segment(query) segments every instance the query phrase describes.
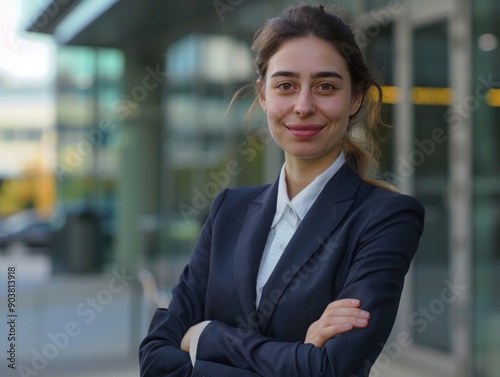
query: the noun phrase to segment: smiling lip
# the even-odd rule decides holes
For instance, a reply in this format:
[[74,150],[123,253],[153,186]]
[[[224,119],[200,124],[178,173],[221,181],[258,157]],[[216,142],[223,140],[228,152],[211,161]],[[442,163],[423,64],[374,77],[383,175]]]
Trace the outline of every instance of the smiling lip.
[[288,125],[290,126],[286,126],[286,127],[292,135],[298,138],[302,139],[306,139],[311,138],[315,136],[320,133],[324,126],[318,125]]

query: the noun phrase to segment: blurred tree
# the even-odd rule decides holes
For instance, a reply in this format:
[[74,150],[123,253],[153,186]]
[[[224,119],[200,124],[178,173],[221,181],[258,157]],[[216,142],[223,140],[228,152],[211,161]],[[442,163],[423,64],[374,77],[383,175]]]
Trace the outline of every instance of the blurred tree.
[[5,179],[0,188],[0,216],[7,216],[24,209],[33,208],[39,210],[40,214],[48,216],[52,210],[55,200],[55,178],[53,173],[45,167],[41,160],[37,158],[28,164],[19,178]]

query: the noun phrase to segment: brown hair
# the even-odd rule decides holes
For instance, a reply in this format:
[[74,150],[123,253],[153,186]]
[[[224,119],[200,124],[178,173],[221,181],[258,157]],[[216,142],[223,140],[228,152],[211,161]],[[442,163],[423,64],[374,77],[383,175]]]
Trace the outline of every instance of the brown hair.
[[[380,117],[380,112],[383,96],[382,89],[376,81],[372,72],[366,64],[351,28],[336,12],[326,11],[324,6],[301,5],[288,8],[279,16],[267,20],[255,35],[252,48],[255,54],[255,63],[260,80],[264,81],[269,61],[272,57],[286,41],[298,38],[311,36],[320,38],[332,44],[343,57],[347,63],[351,77],[353,89],[363,94],[363,101],[359,111],[350,118],[347,132],[343,141],[342,149],[345,154],[347,163],[360,175],[363,180],[386,187],[391,186],[380,182],[371,180],[378,174],[380,152],[377,142],[379,129],[385,126]],[[247,124],[258,105],[257,98],[247,113]],[[256,92],[258,87],[254,86]]]

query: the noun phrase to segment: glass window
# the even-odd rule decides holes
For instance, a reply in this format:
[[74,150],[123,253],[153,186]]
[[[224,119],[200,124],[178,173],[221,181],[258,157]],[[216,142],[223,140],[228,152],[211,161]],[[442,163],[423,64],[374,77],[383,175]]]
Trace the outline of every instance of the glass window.
[[167,64],[169,73],[168,91],[165,98],[166,122],[166,157],[165,166],[167,170],[169,193],[169,214],[166,228],[162,237],[170,258],[178,258],[182,260],[189,258],[199,234],[200,229],[208,214],[211,202],[220,190],[228,186],[236,186],[261,183],[262,175],[262,149],[258,141],[246,140],[245,135],[244,119],[246,108],[250,105],[248,100],[238,101],[232,109],[226,114],[231,97],[252,75],[252,63],[248,45],[231,37],[224,35],[191,34],[181,39],[169,47]]
[[85,211],[90,208],[98,216],[100,236],[98,242],[99,254],[102,258],[102,264],[112,261],[112,247],[114,227],[114,206],[116,179],[119,164],[118,151],[118,132],[121,119],[117,108],[123,96],[122,83],[124,66],[122,53],[113,49],[98,49],[83,47],[71,47],[65,46],[58,51],[57,132],[58,136],[55,174],[57,181],[58,201],[62,211]]
[[[500,342],[500,296],[496,290],[500,285],[500,115],[500,108],[495,96],[500,88],[500,70],[498,63],[500,56],[499,40],[500,36],[500,26],[497,15],[500,10],[500,2],[492,0],[479,0],[474,2],[473,51],[474,74],[473,79],[474,98],[477,109],[473,112],[474,194],[473,202],[474,260],[474,310],[473,321],[474,343],[474,373],[478,376],[492,377],[497,375],[500,368]],[[482,95],[489,90],[489,96]]]
[[399,183],[398,178],[395,173],[397,170],[394,165],[393,160],[393,149],[392,145],[393,141],[392,134],[394,128],[398,126],[393,123],[394,107],[394,103],[386,95],[392,90],[394,81],[394,70],[393,63],[394,59],[393,46],[393,25],[392,23],[385,27],[381,27],[377,36],[371,39],[365,51],[366,58],[370,65],[375,70],[375,74],[384,92],[384,104],[382,108],[382,121],[389,126],[381,132],[380,136],[381,160],[380,173],[382,179],[396,185]]
[[449,213],[447,201],[448,171],[448,127],[444,115],[447,110],[447,106],[440,105],[439,97],[435,94],[448,87],[448,59],[447,22],[441,22],[415,30],[414,38],[414,89],[413,93],[414,107],[414,134],[413,149],[409,156],[402,156],[408,168],[414,170],[415,184],[414,193],[426,209],[425,229],[415,258],[414,269],[415,273],[414,312],[410,318],[410,323],[414,331],[414,338],[417,343],[450,351],[449,306],[435,300],[438,294],[444,289],[449,278],[449,227],[448,223]]

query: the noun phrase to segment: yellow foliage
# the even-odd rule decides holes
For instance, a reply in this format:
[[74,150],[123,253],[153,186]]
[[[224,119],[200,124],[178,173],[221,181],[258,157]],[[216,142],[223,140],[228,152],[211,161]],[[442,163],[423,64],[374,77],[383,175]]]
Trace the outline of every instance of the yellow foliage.
[[39,210],[42,215],[49,215],[53,207],[55,200],[55,178],[53,173],[47,171],[38,164],[34,163],[25,169],[21,177],[5,180],[0,188],[0,216],[4,217],[27,208],[35,208]]

